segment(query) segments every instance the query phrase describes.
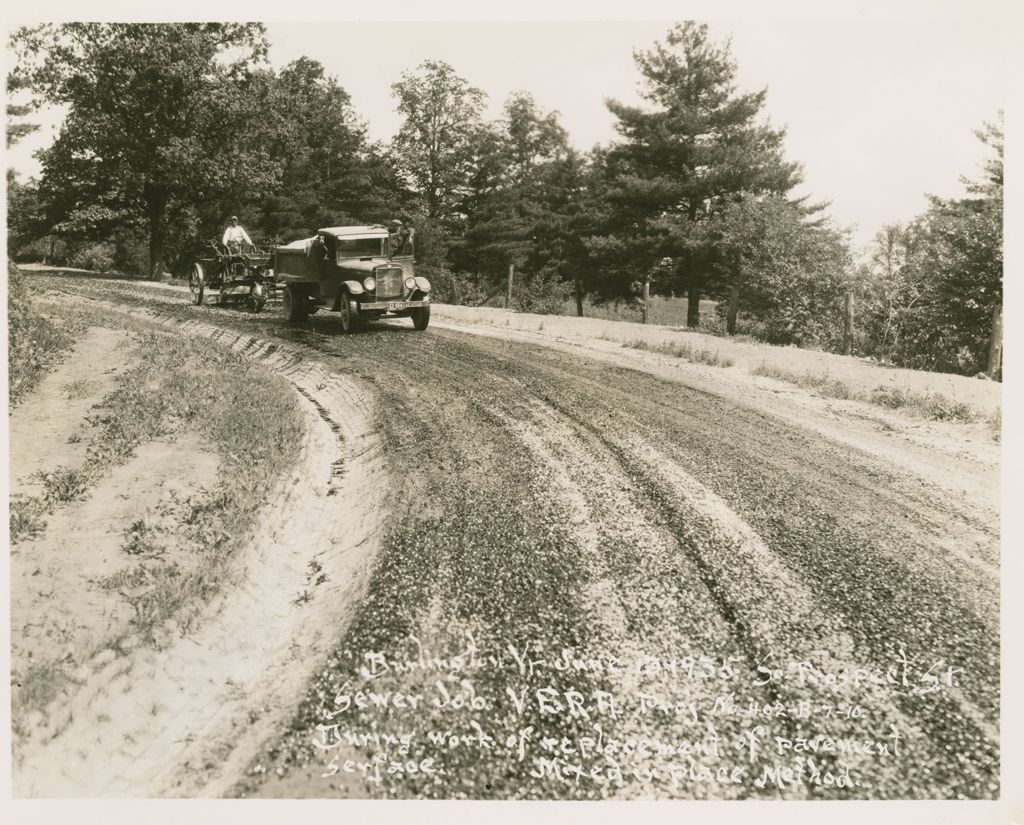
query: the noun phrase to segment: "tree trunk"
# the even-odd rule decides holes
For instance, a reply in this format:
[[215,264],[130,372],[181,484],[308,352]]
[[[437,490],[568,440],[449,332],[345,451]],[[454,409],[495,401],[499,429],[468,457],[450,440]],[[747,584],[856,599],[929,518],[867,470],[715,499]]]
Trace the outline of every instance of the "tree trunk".
[[992,326],[989,347],[988,364],[986,372],[989,378],[994,379],[1000,376],[1002,363],[1002,308],[1001,304],[994,307],[993,312]]
[[164,267],[163,262],[164,240],[162,227],[154,230],[151,226],[150,232],[149,247],[149,276],[150,280],[160,280]]
[[847,290],[845,297],[844,328],[842,354],[847,355],[851,355],[853,350],[854,326],[854,296],[852,290]]
[[579,277],[575,277],[574,282],[577,316],[582,317],[584,316],[583,307],[583,293],[581,281]]
[[643,283],[643,295],[642,318],[642,324],[648,324],[648,317],[650,298],[650,279],[648,276]]
[[700,307],[701,291],[699,287],[691,286],[687,291],[687,327],[694,328],[699,327],[700,317]]
[[164,267],[164,247],[166,227],[166,216],[168,196],[165,188],[157,184],[145,183],[143,190],[143,196],[146,202],[149,236],[149,270],[148,277],[152,280],[158,280],[162,275]]
[[727,318],[727,334],[732,335],[736,335],[736,326],[738,309],[740,294],[740,289],[738,284],[731,287]]

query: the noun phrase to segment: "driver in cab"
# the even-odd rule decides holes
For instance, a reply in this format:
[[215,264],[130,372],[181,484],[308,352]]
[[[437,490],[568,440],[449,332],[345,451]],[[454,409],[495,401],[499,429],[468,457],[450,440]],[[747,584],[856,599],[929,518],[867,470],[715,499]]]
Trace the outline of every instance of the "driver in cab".
[[412,255],[412,240],[414,233],[414,229],[405,227],[401,220],[393,220],[388,223],[391,256]]

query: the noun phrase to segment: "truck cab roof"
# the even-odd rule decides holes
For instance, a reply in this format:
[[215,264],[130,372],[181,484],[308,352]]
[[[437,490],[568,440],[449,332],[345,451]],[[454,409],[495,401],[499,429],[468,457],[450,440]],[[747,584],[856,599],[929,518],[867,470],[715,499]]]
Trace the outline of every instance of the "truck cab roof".
[[317,233],[337,238],[362,237],[387,237],[389,234],[387,227],[379,225],[357,226],[349,226],[325,228],[319,230]]

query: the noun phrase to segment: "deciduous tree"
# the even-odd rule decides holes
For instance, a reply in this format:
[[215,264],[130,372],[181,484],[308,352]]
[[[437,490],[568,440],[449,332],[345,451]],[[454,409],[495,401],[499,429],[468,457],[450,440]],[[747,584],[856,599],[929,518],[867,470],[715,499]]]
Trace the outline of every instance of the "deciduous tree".
[[864,272],[865,320],[868,327],[867,348],[874,354],[910,367],[974,374],[984,370],[996,378],[1001,365],[992,362],[992,354],[1001,352],[1001,342],[991,338],[999,333],[1003,283],[1003,143],[1001,118],[976,133],[992,150],[979,180],[964,179],[970,197],[955,199],[930,198],[929,208],[905,227],[885,227],[876,238],[874,258]]
[[841,306],[851,268],[851,261],[846,238],[823,218],[812,217],[803,205],[779,195],[747,195],[724,203],[700,228],[694,236],[695,242],[705,247],[705,257],[714,268],[724,296],[719,306],[727,310],[727,331],[735,334],[738,310],[742,307],[746,315],[762,322],[768,339],[782,343],[800,341],[833,344],[841,327]]
[[188,209],[228,194],[244,193],[249,197],[267,192],[280,177],[280,163],[268,153],[264,136],[267,85],[253,71],[267,51],[262,25],[236,23],[137,24],[71,23],[19,30],[14,39],[27,80],[50,103],[68,105],[69,111],[55,145],[43,155],[43,186],[53,197],[49,203],[56,222],[70,231],[85,231],[106,223],[144,225],[149,245],[149,273],[155,278],[163,270],[168,234]]
[[457,224],[458,220],[455,207],[465,195],[472,170],[472,150],[474,138],[480,127],[480,117],[485,98],[484,93],[459,76],[451,65],[442,61],[427,60],[411,71],[406,71],[392,87],[403,122],[393,141],[394,152],[401,165],[398,173],[406,176],[423,204],[423,211],[432,222]]
[[310,235],[323,226],[380,222],[400,211],[400,179],[395,162],[383,156],[381,148],[368,142],[365,124],[355,112],[349,95],[318,61],[303,57],[286,65],[273,80],[272,106],[277,123],[270,136],[275,155],[283,159],[282,183],[271,196],[260,204],[259,224],[270,235],[291,239]]

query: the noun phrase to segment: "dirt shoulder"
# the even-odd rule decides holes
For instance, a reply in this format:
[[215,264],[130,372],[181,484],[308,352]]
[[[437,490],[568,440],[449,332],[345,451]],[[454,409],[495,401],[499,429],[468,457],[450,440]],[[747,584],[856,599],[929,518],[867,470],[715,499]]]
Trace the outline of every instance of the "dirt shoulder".
[[[173,324],[62,296],[58,302],[43,296],[36,302],[43,312],[83,312],[91,320],[67,369],[50,374],[21,406],[12,425],[15,482],[22,500],[41,499],[40,524],[15,544],[12,553],[12,652],[15,675],[15,793],[20,796],[197,796],[234,776],[270,726],[292,707],[310,673],[350,610],[373,549],[374,514],[341,528],[337,494],[350,491],[371,503],[385,486],[375,467],[363,393],[353,383],[330,377],[281,348],[246,335],[226,338],[218,328]],[[122,411],[120,392],[145,410],[151,398],[172,398],[157,417],[162,425],[130,439],[129,450],[101,470],[89,464],[113,418]],[[47,468],[43,477],[81,480],[67,501],[47,498],[33,466]],[[164,360],[176,358],[197,383],[173,388],[174,372]],[[33,438],[33,420],[45,427],[51,450],[41,451]],[[63,407],[55,402],[70,389],[75,398]],[[265,406],[268,398],[287,402],[275,411]],[[190,422],[188,407],[207,423]],[[66,453],[59,439],[73,439]]]

